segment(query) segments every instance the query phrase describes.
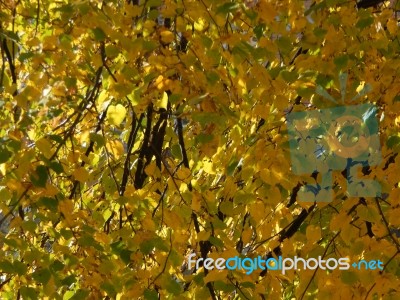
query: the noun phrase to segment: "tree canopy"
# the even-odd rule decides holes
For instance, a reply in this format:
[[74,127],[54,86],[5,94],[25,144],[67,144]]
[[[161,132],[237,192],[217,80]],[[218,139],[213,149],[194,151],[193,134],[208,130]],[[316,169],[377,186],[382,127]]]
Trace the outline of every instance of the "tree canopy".
[[[400,299],[400,173],[399,164],[400,80],[399,1],[368,1],[320,0],[314,1],[228,0],[120,0],[98,1],[2,0],[0,4],[0,230],[0,298],[5,299],[382,299]],[[373,148],[378,149],[381,160],[358,168],[356,176],[377,181],[381,189],[376,196],[354,196],[348,188],[349,169],[333,170],[330,198],[323,202],[299,198],[305,186],[321,182],[323,171],[296,173],[292,155],[294,138],[290,133],[289,114],[304,112],[304,118],[322,108],[333,112],[337,106],[364,105],[376,108],[370,115],[377,123]],[[285,273],[261,269],[247,275],[243,270],[212,270],[189,268],[188,257],[192,252],[199,258],[259,257],[348,257],[352,262],[364,259],[380,259],[384,270],[291,270]]]

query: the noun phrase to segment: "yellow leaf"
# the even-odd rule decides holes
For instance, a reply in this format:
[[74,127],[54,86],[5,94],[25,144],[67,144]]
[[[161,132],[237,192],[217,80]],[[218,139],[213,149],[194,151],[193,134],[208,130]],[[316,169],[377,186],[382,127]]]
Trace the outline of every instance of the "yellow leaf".
[[2,164],[0,164],[0,172],[4,177],[6,173],[6,164],[4,163]]
[[383,224],[377,223],[375,224],[373,224],[372,229],[373,234],[377,237],[383,237],[387,235],[388,234],[387,229]]
[[197,234],[197,240],[200,241],[204,241],[208,240],[210,236],[210,232],[208,231],[203,231],[205,230],[201,231],[198,233]]
[[396,208],[389,211],[389,220],[390,224],[397,227],[400,226],[400,208]]
[[228,273],[228,270],[225,269],[223,270],[214,269],[210,271],[204,279],[204,283],[206,283],[216,281],[225,281],[227,277]]
[[321,229],[319,226],[309,225],[306,229],[306,236],[308,241],[316,242],[317,241],[320,239],[321,239]]
[[55,50],[59,44],[59,41],[57,36],[46,36],[43,41],[43,50]]
[[194,193],[193,196],[191,205],[191,209],[194,211],[200,211],[201,207],[201,200],[200,196],[196,193]]
[[191,171],[187,168],[182,168],[177,171],[177,175],[180,180],[184,180],[189,178],[191,174]]
[[271,188],[271,194],[269,195],[267,200],[270,205],[277,205],[281,200],[281,193],[278,187],[276,186],[275,186]]
[[332,218],[330,222],[330,230],[332,231],[336,231],[342,229],[343,224],[347,224],[350,223],[351,219],[351,217],[344,213],[340,213],[342,214],[334,215]]
[[81,167],[77,169],[73,172],[73,174],[74,178],[80,182],[86,182],[89,178],[89,173],[85,168]]
[[103,232],[95,232],[94,235],[95,240],[104,244],[109,244],[111,240],[110,236],[106,234]]
[[249,207],[249,210],[250,214],[254,219],[257,223],[262,221],[261,220],[266,217],[264,203],[261,201],[257,201]]
[[54,96],[62,97],[65,96],[67,88],[66,90],[66,88],[64,82],[58,81],[60,82],[55,83],[51,91]]
[[202,31],[209,25],[207,21],[203,18],[199,18],[196,22],[195,20],[194,27],[196,31]]
[[163,95],[161,99],[160,98],[159,107],[162,108],[167,109],[168,101],[168,96],[166,92],[163,92]]
[[43,154],[46,158],[50,158],[52,155],[52,150],[51,152],[52,145],[47,139],[43,138],[42,138],[35,142],[36,146]]
[[44,192],[46,196],[50,196],[51,197],[56,195],[60,192],[58,188],[55,186],[51,184],[47,183],[46,186],[46,188]]
[[124,149],[123,145],[120,141],[116,140],[114,140],[106,143],[106,147],[109,152],[118,159],[119,158],[123,155],[124,151]]
[[390,33],[390,34],[395,35],[397,30],[398,30],[398,28],[397,21],[393,19],[390,19],[387,23],[387,27]]
[[107,114],[107,118],[109,122],[113,125],[118,126],[121,124],[124,119],[126,115],[126,109],[123,105],[119,104],[115,105],[117,106],[111,105],[108,109]]
[[155,162],[150,163],[147,167],[146,165],[145,172],[148,176],[153,176],[156,170],[156,166]]
[[72,226],[74,223],[73,213],[74,209],[74,204],[72,200],[67,199],[67,200],[60,201],[58,206],[59,210],[63,215],[68,226]]
[[6,182],[6,186],[7,186],[9,190],[17,191],[18,190],[20,191],[24,189],[20,181],[19,181],[15,179],[12,178]]
[[145,230],[154,231],[156,230],[156,226],[154,222],[151,217],[151,215],[148,215],[143,219],[142,224],[142,228]]
[[274,20],[277,15],[277,13],[272,3],[270,3],[266,1],[260,1],[258,6],[259,14],[260,18],[265,21],[270,22],[274,22]]
[[242,239],[244,244],[246,244],[250,242],[253,234],[253,232],[252,228],[248,228],[244,230],[242,234]]
[[207,160],[203,160],[203,170],[207,173],[212,175],[216,174],[215,170],[214,170],[212,161]]
[[161,39],[163,43],[171,43],[175,38],[174,34],[170,31],[168,30],[164,30],[166,31],[162,31],[160,35],[161,35]]

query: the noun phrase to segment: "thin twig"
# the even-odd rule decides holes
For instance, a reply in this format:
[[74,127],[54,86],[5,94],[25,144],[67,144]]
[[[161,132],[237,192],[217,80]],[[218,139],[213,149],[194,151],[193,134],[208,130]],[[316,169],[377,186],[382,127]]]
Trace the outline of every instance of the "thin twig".
[[[317,267],[313,273],[313,274],[306,287],[301,296],[299,300],[302,300],[304,298],[305,294],[316,274],[319,268]],[[333,238],[329,241],[328,245],[327,245],[323,255],[322,254],[322,258],[324,258],[330,246],[334,240],[340,233],[342,231],[338,231]]]

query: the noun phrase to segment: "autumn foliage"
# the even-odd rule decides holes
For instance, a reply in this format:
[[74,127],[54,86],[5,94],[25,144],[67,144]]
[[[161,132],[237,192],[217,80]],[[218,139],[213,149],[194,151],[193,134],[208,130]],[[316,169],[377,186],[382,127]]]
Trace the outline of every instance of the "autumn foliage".
[[[400,150],[400,60],[399,1],[352,1],[332,0],[300,1],[124,0],[96,1],[0,0],[0,294],[2,299],[375,299],[400,299],[400,164],[398,154]],[[370,103],[376,107],[382,160],[378,165],[360,168],[358,176],[377,180],[383,190],[379,197],[351,197],[346,191],[346,171],[333,172],[332,202],[299,202],[298,194],[304,184],[319,182],[321,174],[296,174],[292,172],[287,117],[290,112],[309,111],[337,106],[326,95],[343,100],[344,105]],[[191,252],[202,258],[257,257],[347,257],[352,261],[377,258],[384,263],[384,270],[290,270],[284,275],[276,271],[258,270],[248,275],[242,270],[211,270],[188,268],[187,257]],[[340,74],[347,74],[344,92]]]

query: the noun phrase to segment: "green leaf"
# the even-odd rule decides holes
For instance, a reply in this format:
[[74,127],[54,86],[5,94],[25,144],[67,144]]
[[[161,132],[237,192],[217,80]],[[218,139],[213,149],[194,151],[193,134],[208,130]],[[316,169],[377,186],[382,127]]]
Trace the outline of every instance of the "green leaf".
[[48,163],[48,165],[52,170],[56,172],[56,174],[60,174],[64,172],[64,170],[61,164],[60,163],[55,161],[52,161]]
[[108,58],[112,59],[118,56],[120,52],[120,51],[117,46],[111,45],[107,45],[105,48],[105,50],[107,58]]
[[73,234],[71,230],[63,228],[61,228],[60,233],[63,238],[67,240],[73,237]]
[[386,142],[387,147],[391,149],[400,144],[400,137],[398,136],[390,136]]
[[298,94],[298,95],[304,98],[309,98],[313,95],[315,90],[313,88],[307,87],[300,87],[296,90]]
[[334,59],[334,63],[337,67],[341,69],[342,68],[346,67],[348,62],[348,55],[341,55],[335,58]]
[[182,95],[178,94],[173,94],[169,96],[170,103],[173,105],[178,103],[179,99],[180,101],[182,97]]
[[206,36],[201,36],[201,39],[202,43],[206,49],[210,49],[213,43],[213,40],[210,38]]
[[373,24],[374,22],[374,21],[373,17],[369,17],[361,19],[356,23],[356,27],[360,29],[363,29]]
[[151,290],[147,289],[144,292],[144,298],[147,300],[158,300],[158,294],[155,290]]
[[27,266],[22,262],[18,261],[14,261],[13,266],[14,270],[17,274],[21,276],[26,274],[27,272]]
[[243,282],[241,285],[242,287],[247,288],[253,289],[255,288],[255,284],[252,282],[246,281],[248,282]]
[[106,39],[106,35],[102,29],[98,27],[97,27],[93,29],[92,30],[92,31],[94,35],[95,40],[98,41],[104,41]]
[[50,279],[51,278],[51,274],[49,270],[50,269],[40,269],[42,270],[38,270],[33,273],[32,274],[32,278],[36,281],[44,285],[46,285]]
[[268,70],[269,73],[272,79],[275,79],[280,73],[282,69],[283,68],[278,66],[273,68],[272,68]]
[[223,249],[224,245],[224,242],[220,239],[216,237],[210,236],[209,241],[215,246],[221,249]]
[[12,263],[6,260],[5,261],[1,261],[0,264],[0,270],[5,273],[10,273],[10,274],[14,273],[14,267]]
[[12,156],[12,152],[9,151],[5,148],[1,148],[0,151],[0,163],[4,163],[8,161],[11,157]]
[[58,201],[56,198],[42,197],[37,201],[38,206],[44,206],[49,209],[49,210],[54,212],[57,211],[58,205]]
[[140,247],[139,247],[141,252],[146,255],[150,253],[151,253],[151,252],[154,248],[154,244],[152,240],[147,240],[143,241],[140,245]]
[[263,33],[266,27],[266,25],[262,23],[263,24],[259,24],[254,27],[253,31],[255,34],[258,40],[259,39],[263,36]]
[[91,7],[88,3],[84,2],[80,2],[79,4],[75,2],[77,4],[73,4],[76,5],[82,15],[86,15],[91,9]]
[[64,255],[64,260],[67,266],[69,266],[69,267],[77,265],[79,262],[79,261],[75,256],[69,255]]
[[229,293],[235,290],[235,286],[231,284],[227,284],[221,281],[215,281],[213,284],[216,289],[224,292]]
[[21,150],[21,141],[17,141],[12,139],[7,142],[7,148],[11,150],[15,153]]
[[204,280],[204,272],[199,272],[199,273],[193,276],[193,281],[198,285],[203,285],[204,283],[203,278]]
[[41,187],[45,187],[48,178],[48,174],[46,166],[40,165],[36,168],[35,173],[34,173],[30,175],[30,179],[32,182],[34,186]]
[[163,2],[161,1],[163,0],[149,0],[145,2],[147,7],[157,7],[161,6]]
[[203,144],[207,143],[213,140],[214,136],[212,135],[201,133],[200,134],[196,136],[195,140],[196,144],[198,143]]
[[343,271],[341,274],[341,278],[342,282],[348,285],[351,285],[357,282],[358,278],[357,274],[353,272],[349,271]]
[[[72,88],[76,87],[77,83],[77,79],[76,78],[68,77],[64,79],[64,81],[67,88]],[[60,110],[60,114],[62,111],[63,110]]]
[[219,78],[220,79],[219,75],[216,72],[212,71],[208,71],[210,72],[206,72],[206,77],[208,82],[212,85],[213,85],[218,82]]
[[233,214],[233,202],[227,201],[225,201],[220,204],[220,211],[224,214],[229,215],[227,216],[232,216]]
[[179,160],[183,160],[181,159],[183,158],[181,149],[180,145],[176,144],[174,144],[173,146],[172,144],[171,151],[172,155]]
[[321,39],[324,38],[327,32],[328,31],[324,29],[319,27],[316,27],[313,31],[314,35],[319,38]]
[[216,113],[205,113],[201,112],[199,113],[195,113],[192,115],[192,119],[197,122],[198,122],[203,126],[210,123],[218,118],[220,116]]
[[[238,114],[226,105],[222,103],[218,103],[218,107],[222,110],[223,113],[231,118],[237,122],[239,121],[239,117]],[[223,120],[223,118],[219,118],[218,122],[219,121]],[[220,122],[219,124],[221,124]]]
[[21,290],[19,290],[22,297],[22,299],[27,300],[34,300],[38,299],[36,290],[30,287],[26,287],[24,286],[19,289]]
[[6,38],[16,43],[19,43],[20,39],[17,33],[16,33],[12,31],[3,31],[2,34],[6,36]]
[[227,2],[229,3],[225,3],[217,7],[216,12],[216,14],[227,14],[231,12],[235,11],[240,7],[239,3],[235,2]]
[[117,293],[113,285],[109,282],[103,282],[100,286],[102,290],[104,290],[108,295],[109,296],[113,298],[115,298],[115,297]]
[[70,275],[66,277],[61,281],[62,286],[63,285],[69,286],[77,281],[76,280],[76,279],[74,275]]
[[170,277],[168,277],[167,279],[166,277],[166,282],[165,287],[168,292],[174,295],[178,295],[182,293],[182,288],[180,284],[177,281]]
[[52,140],[60,144],[63,143],[63,138],[59,135],[55,135],[54,134],[46,136],[51,140]]
[[85,235],[78,239],[78,244],[82,246],[90,246],[100,251],[104,250],[103,249],[103,247],[98,243],[96,241],[92,236],[88,235]]
[[122,249],[124,250],[121,250],[120,255],[121,260],[126,264],[129,264],[131,261],[130,255],[134,252],[126,249]]
[[321,1],[320,3],[313,5],[311,5],[309,9],[307,9],[304,13],[305,16],[307,16],[312,12],[320,10],[326,8],[327,4],[326,5],[326,1]]
[[156,238],[146,240],[144,241],[140,244],[140,248],[141,252],[147,255],[148,254],[155,248],[162,251],[167,252],[169,251],[169,249],[165,244],[163,240],[159,237],[154,237]]
[[327,88],[333,81],[331,76],[322,74],[318,74],[316,79],[315,81],[316,85],[319,85],[325,88]]
[[288,54],[293,48],[293,45],[291,40],[287,37],[286,36],[282,36],[277,40],[277,44],[282,53]]
[[83,300],[87,299],[88,295],[89,295],[89,291],[88,290],[84,290],[81,289],[77,290],[73,297],[69,298],[69,300]]
[[150,52],[154,50],[158,47],[158,44],[153,41],[143,41],[143,49],[147,51],[148,52]]
[[31,51],[22,53],[18,56],[18,60],[22,63],[23,63],[27,62],[25,61],[33,57],[34,56],[34,52],[29,52]]
[[246,48],[243,47],[243,45],[238,44],[240,45],[235,45],[232,50],[232,54],[236,56],[241,59],[247,59],[249,56],[249,54]]
[[32,220],[26,220],[28,221],[24,221],[21,226],[23,229],[29,232],[34,233],[37,227],[37,223]]
[[[21,241],[18,241],[12,238],[8,238],[10,239],[4,239],[4,243],[8,245],[13,248],[19,248],[20,246],[19,242]],[[1,266],[0,268],[1,270]]]
[[51,264],[50,268],[53,272],[57,272],[63,270],[65,266],[61,261],[57,260],[56,260]]
[[285,81],[289,83],[292,83],[298,79],[298,73],[295,71],[289,71],[283,70],[280,74]]
[[110,245],[112,250],[112,253],[118,255],[120,255],[121,251],[123,250],[125,246],[123,242],[122,241],[119,241],[115,242]]
[[66,4],[59,7],[53,9],[54,11],[59,12],[71,14],[74,12],[74,7],[70,4]]
[[232,161],[228,166],[226,170],[228,176],[232,176],[239,162],[239,161],[235,159],[235,160]]

